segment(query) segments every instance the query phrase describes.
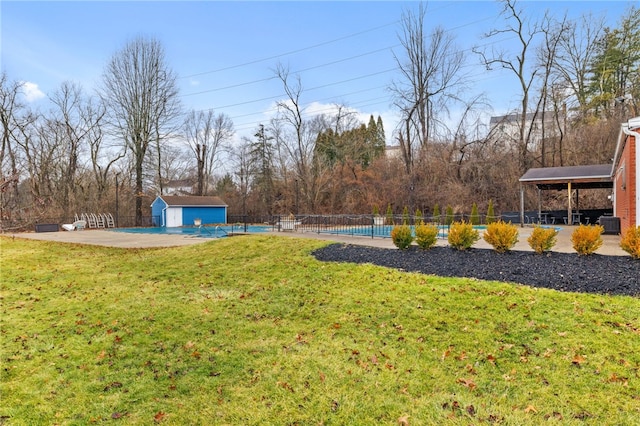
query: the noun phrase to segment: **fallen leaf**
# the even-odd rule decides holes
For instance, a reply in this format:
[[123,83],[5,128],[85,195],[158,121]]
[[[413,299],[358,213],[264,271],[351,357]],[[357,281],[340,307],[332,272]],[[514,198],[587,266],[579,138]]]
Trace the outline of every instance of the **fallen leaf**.
[[576,354],[573,358],[572,360],[572,364],[576,365],[580,365],[586,361],[586,359],[582,356],[580,354]]
[[457,380],[457,383],[459,383],[467,387],[471,390],[474,390],[477,386],[473,381],[472,379],[461,378]]
[[295,392],[292,386],[286,382],[278,382],[277,384],[284,389],[285,389],[293,393]]
[[409,421],[408,420],[409,416],[407,415],[405,415],[398,418],[398,425],[403,426],[407,426],[409,425]]
[[471,416],[474,416],[476,413],[475,407],[472,405],[470,405],[466,407],[466,409],[467,413]]
[[450,356],[452,347],[449,347],[449,348],[445,350],[442,356],[442,360],[444,360],[448,357]]
[[536,408],[532,405],[528,405],[525,409],[525,413],[536,413],[538,412]]
[[320,380],[323,384],[324,383],[326,378],[325,374],[321,371],[319,372]]
[[154,422],[160,422],[164,420],[167,414],[161,411],[154,415]]

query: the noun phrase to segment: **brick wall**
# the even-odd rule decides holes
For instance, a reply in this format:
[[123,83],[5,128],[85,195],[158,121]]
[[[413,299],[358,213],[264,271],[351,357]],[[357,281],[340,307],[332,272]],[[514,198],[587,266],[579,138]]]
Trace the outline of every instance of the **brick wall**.
[[627,136],[626,143],[619,162],[614,181],[615,189],[615,215],[620,218],[621,230],[623,233],[629,226],[636,226],[635,222],[636,214],[636,180],[637,170],[636,157],[635,153],[637,148],[634,136]]

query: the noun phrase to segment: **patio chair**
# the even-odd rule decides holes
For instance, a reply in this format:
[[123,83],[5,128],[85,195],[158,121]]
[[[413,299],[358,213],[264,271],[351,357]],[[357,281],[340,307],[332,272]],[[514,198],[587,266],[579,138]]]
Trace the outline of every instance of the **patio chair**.
[[77,220],[70,224],[64,224],[60,227],[67,231],[84,230],[86,226],[86,221],[82,220]]

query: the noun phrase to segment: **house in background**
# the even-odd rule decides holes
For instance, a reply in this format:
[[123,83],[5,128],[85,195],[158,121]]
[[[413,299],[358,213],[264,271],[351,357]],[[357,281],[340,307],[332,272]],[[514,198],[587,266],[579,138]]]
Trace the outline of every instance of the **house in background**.
[[162,191],[162,195],[189,195],[193,194],[193,190],[195,185],[195,180],[191,179],[182,179],[178,180],[171,180],[166,182],[163,186]]
[[623,234],[628,227],[635,227],[640,225],[640,211],[638,207],[640,204],[640,193],[637,188],[640,188],[640,175],[637,171],[640,160],[640,151],[638,148],[638,142],[640,139],[640,117],[636,117],[628,120],[626,123],[622,123],[613,160],[612,176],[614,181],[613,193],[614,217],[618,217],[620,221],[620,228]]
[[[558,123],[563,123],[564,117],[563,113],[556,113],[552,111],[545,111],[547,112],[527,113],[525,119],[525,135],[530,134],[530,141],[533,146],[539,146],[543,138],[548,140],[559,136]],[[519,140],[522,123],[522,116],[518,113],[491,117],[489,125],[492,136],[490,137],[508,146]]]
[[172,227],[212,224],[225,224],[227,221],[227,206],[225,202],[218,197],[212,196],[177,196],[173,195],[169,196],[162,195],[157,197],[151,205],[153,219],[155,226]]

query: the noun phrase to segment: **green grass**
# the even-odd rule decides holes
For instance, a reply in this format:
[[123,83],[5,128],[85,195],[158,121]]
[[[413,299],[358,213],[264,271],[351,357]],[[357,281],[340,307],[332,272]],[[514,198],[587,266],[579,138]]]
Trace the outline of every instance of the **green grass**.
[[499,424],[628,425],[640,419],[640,300],[636,298],[575,294],[469,279],[439,278],[368,265],[320,263],[309,254],[326,242],[265,236],[245,236],[178,248],[129,250],[1,238],[0,425],[73,425],[119,421],[129,424],[327,425],[386,424],[438,425]]

